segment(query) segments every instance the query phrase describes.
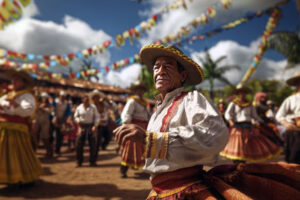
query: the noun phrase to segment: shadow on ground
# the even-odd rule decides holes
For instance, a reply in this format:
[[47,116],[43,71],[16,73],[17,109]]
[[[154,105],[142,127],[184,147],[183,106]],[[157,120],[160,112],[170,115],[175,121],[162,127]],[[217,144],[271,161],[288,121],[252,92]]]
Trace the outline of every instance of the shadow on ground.
[[123,200],[134,199],[140,199],[141,196],[144,196],[144,200],[147,196],[150,190],[121,190],[112,184],[84,184],[80,185],[58,184],[39,180],[33,187],[25,188],[11,187],[7,187],[0,189],[0,196],[3,197],[16,197],[14,198],[21,197],[31,199],[52,199],[61,197],[72,196],[76,197],[83,196],[96,197],[100,198],[101,197],[108,200],[112,198],[119,198]]

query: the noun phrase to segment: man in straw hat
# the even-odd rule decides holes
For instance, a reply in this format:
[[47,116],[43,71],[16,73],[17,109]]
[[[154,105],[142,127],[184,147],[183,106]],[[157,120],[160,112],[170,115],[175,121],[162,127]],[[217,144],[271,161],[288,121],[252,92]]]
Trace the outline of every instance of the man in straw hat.
[[[131,89],[135,95],[129,97],[123,110],[121,114],[121,118],[122,124],[134,124],[138,125],[144,129],[146,129],[150,116],[147,110],[147,101],[142,97],[147,90],[147,86],[140,81],[136,81],[135,83],[131,85]],[[122,157],[121,166],[120,170],[123,178],[127,178],[127,172],[129,167],[134,167],[132,168],[138,169],[143,167],[145,163],[145,159],[143,155],[144,150],[142,144],[130,141],[127,141],[122,150]]]
[[31,131],[31,121],[30,117],[34,114],[36,107],[36,101],[31,90],[34,84],[34,81],[29,74],[22,70],[11,70],[4,72],[11,81],[13,88],[14,89],[0,98],[0,166],[0,184],[19,184],[32,185],[39,177],[42,173],[42,169],[39,161],[35,155],[31,140],[32,136]]
[[82,103],[77,107],[75,112],[74,114],[74,118],[78,125],[79,129],[77,144],[76,150],[77,156],[77,167],[81,167],[82,166],[83,158],[83,150],[86,138],[87,138],[89,143],[90,156],[89,163],[90,161],[90,166],[96,166],[96,136],[97,128],[99,121],[99,114],[94,104],[90,104],[89,96],[85,95],[82,99]]
[[[219,153],[225,146],[228,140],[228,130],[222,118],[212,104],[201,94],[197,91],[185,92],[182,86],[189,85],[195,85],[199,83],[203,80],[203,72],[199,65],[183,54],[180,50],[173,46],[167,46],[152,44],[142,48],[140,54],[142,62],[148,66],[149,70],[153,70],[155,86],[160,93],[157,97],[156,110],[150,119],[147,130],[135,124],[124,124],[114,130],[116,141],[123,146],[128,141],[133,141],[137,143],[143,144],[146,159],[144,170],[151,174],[151,178],[152,190],[147,199],[152,200],[158,199],[162,200],[189,199],[219,199],[220,195],[225,199],[249,199],[246,195],[223,181],[232,181],[233,185],[240,181],[245,186],[251,185],[252,189],[246,191],[258,199],[259,195],[263,194],[266,199],[274,195],[263,187],[264,193],[260,193],[254,186],[252,180],[256,181],[263,178],[256,179],[257,175],[247,183],[248,179],[243,179],[236,170],[243,170],[248,169],[248,165],[244,165],[242,169],[239,165],[230,165],[213,169],[209,174],[202,170],[203,164],[211,163],[215,161]],[[295,189],[290,189],[289,193],[279,189],[275,192],[282,192],[287,198],[300,193]],[[235,179],[228,179],[221,177],[225,174],[230,177],[235,177]],[[253,171],[260,169],[262,167],[255,167]],[[295,173],[290,177],[295,180]],[[213,175],[217,173],[218,177]],[[280,166],[280,169],[285,169]]]
[[52,120],[52,121],[56,135],[55,153],[59,155],[60,155],[61,151],[61,147],[63,143],[63,134],[61,130],[63,126],[63,124],[65,124],[68,117],[72,114],[70,105],[67,101],[66,96],[67,96],[66,92],[62,90],[61,92],[60,90],[58,101],[53,100],[52,104],[54,107],[54,116]]
[[[91,103],[94,104],[97,109],[99,116],[99,122],[97,127],[96,144],[96,152],[95,156],[96,156],[95,160],[97,160],[98,155],[100,147],[104,142],[108,144],[110,139],[108,135],[109,134],[108,129],[109,114],[108,107],[104,100],[105,98],[105,94],[95,89],[89,94],[90,100]],[[104,141],[101,140],[104,139]]]
[[46,157],[50,158],[51,157],[53,156],[53,150],[51,126],[51,121],[50,119],[53,108],[51,105],[49,100],[50,96],[47,92],[42,92],[38,101],[38,106],[36,115],[34,121],[37,138],[37,143],[39,143],[39,140],[42,139],[42,141],[46,150]]
[[296,163],[300,164],[300,71],[297,71],[293,76],[286,81],[288,85],[297,87],[296,88],[297,93],[287,97],[281,105],[276,115],[276,120],[282,124],[286,130],[285,147],[285,159],[287,162]]

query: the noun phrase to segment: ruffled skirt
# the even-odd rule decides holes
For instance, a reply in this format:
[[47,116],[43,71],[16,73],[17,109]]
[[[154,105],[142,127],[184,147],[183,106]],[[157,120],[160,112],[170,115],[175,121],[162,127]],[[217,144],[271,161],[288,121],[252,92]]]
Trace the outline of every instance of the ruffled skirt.
[[[127,141],[123,148],[122,153],[122,158],[121,156],[122,162],[121,160],[121,165],[131,167],[138,169],[143,167],[145,163],[144,151],[144,147],[143,144],[129,141]],[[147,122],[139,120],[134,120],[136,119],[132,120],[132,123],[136,124],[146,129],[147,125]]]
[[18,123],[4,122],[0,122],[0,183],[3,184],[28,183],[37,180],[42,173],[42,168],[40,163],[36,156],[32,146],[31,137],[29,130],[27,125]]
[[229,140],[227,144],[222,152],[220,152],[220,155],[233,160],[250,161],[262,161],[276,157],[282,152],[281,148],[259,132],[257,128],[252,126],[251,128],[235,128],[237,127],[231,129],[230,134]]

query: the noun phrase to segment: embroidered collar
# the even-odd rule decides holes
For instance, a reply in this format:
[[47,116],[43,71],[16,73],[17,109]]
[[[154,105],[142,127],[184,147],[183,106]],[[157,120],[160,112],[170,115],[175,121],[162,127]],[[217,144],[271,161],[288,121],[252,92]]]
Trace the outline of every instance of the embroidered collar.
[[241,102],[237,99],[234,99],[233,102],[234,103],[243,108],[251,106],[251,102]]
[[147,103],[148,104],[146,100],[147,99],[141,98],[139,97],[135,95],[136,96],[130,96],[129,99],[134,99],[136,102],[144,107],[147,107]]
[[155,97],[156,101],[157,101],[157,105],[159,105],[163,103],[163,101],[166,102],[175,97],[179,95],[184,89],[185,88],[182,87],[178,88],[166,94],[165,98],[162,101],[161,96],[160,94]]
[[31,93],[29,90],[25,89],[26,90],[15,91],[11,91],[7,94],[7,98],[9,99],[13,99],[17,98],[17,97],[22,95],[26,93]]

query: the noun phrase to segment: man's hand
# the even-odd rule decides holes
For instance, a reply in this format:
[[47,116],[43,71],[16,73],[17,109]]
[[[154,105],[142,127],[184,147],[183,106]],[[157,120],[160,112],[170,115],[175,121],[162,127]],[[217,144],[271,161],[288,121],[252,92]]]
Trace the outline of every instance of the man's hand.
[[114,133],[116,142],[121,146],[125,145],[128,140],[135,142],[144,143],[146,135],[145,130],[141,127],[135,124],[123,124],[123,125],[115,129],[113,132]]
[[286,130],[291,131],[292,130],[296,130],[297,128],[297,126],[293,123],[285,121],[282,122],[282,123]]
[[97,129],[97,126],[93,126],[92,129],[93,133],[96,133]]
[[231,120],[229,120],[229,124],[231,128],[232,127],[234,126],[234,122]]
[[14,99],[6,99],[6,101],[8,101],[11,106],[15,108],[19,105]]

